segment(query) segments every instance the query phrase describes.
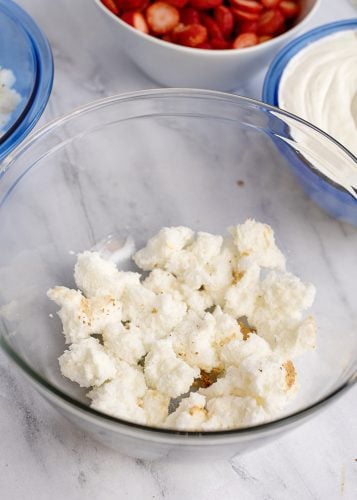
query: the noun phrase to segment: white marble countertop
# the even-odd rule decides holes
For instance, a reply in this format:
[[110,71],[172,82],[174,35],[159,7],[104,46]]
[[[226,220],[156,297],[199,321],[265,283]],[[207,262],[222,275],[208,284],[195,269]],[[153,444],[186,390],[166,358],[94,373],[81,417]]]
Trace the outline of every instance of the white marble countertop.
[[[170,463],[160,462],[148,463],[122,456],[99,445],[88,436],[75,428],[52,409],[35,393],[0,353],[0,432],[1,436],[0,471],[0,499],[7,500],[29,498],[39,499],[79,499],[150,498],[189,499],[290,499],[357,499],[357,428],[356,387],[316,418],[265,447],[237,457],[231,461],[200,464]],[[42,124],[69,111],[75,107],[95,99],[117,93],[156,87],[112,42],[110,36],[102,29],[101,18],[88,0],[17,0],[29,12],[46,33],[52,46],[55,62],[55,80],[50,102],[40,122]],[[347,0],[324,0],[320,10],[308,27],[341,18],[351,17],[357,13]],[[248,86],[238,89],[238,93],[259,98],[262,78],[258,77]]]

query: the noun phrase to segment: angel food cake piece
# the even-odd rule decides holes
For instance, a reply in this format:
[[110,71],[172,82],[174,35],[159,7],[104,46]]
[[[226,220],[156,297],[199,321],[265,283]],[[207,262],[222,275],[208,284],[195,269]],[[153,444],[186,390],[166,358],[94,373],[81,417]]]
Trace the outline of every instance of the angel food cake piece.
[[101,257],[100,253],[89,251],[79,254],[74,273],[77,290],[58,286],[49,290],[47,295],[60,307],[58,314],[62,322],[65,340],[69,347],[59,359],[62,374],[83,387],[92,389],[87,394],[93,408],[113,416],[138,423],[190,431],[221,430],[258,424],[279,417],[297,392],[296,373],[292,358],[315,347],[316,326],[312,317],[306,314],[314,301],[315,287],[286,271],[284,256],[277,246],[271,227],[253,220],[229,229],[229,237],[194,231],[185,227],[164,228],[133,256],[134,262],[146,274],[120,271],[114,263]]

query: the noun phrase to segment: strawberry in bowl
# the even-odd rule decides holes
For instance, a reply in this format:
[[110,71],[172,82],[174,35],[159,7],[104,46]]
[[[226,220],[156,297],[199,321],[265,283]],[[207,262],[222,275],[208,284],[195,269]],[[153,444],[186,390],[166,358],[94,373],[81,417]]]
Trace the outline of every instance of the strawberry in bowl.
[[231,91],[266,66],[281,46],[295,35],[316,10],[321,0],[94,0],[113,28],[115,23],[119,44],[140,68],[160,84],[177,87],[196,87]]

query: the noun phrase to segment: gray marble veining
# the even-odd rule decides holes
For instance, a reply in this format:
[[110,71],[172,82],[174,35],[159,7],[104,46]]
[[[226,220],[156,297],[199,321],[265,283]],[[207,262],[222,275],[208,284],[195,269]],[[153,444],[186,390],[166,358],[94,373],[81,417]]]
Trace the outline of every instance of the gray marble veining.
[[[314,499],[318,500],[357,499],[357,428],[356,389],[351,391],[318,417],[266,446],[226,462],[176,464],[159,461],[151,463],[122,456],[98,444],[59,415],[34,392],[18,372],[0,352],[0,498],[7,500],[27,498],[62,500],[89,498],[101,500],[121,498],[211,500],[225,499],[256,500]],[[91,100],[117,93],[157,87],[114,44],[110,34],[103,30],[102,20],[89,0],[45,2],[47,0],[18,0],[19,4],[29,12],[45,31],[53,48],[56,70],[52,96],[40,124],[44,124]],[[323,0],[321,9],[311,25],[354,16],[355,12],[347,0]],[[341,232],[336,251],[343,253],[348,269],[355,261],[355,252],[348,251],[348,244],[356,240],[356,230],[341,224]],[[237,89],[237,93],[259,98],[263,73],[248,86]],[[331,284],[338,282],[339,276],[335,273],[328,252],[322,247],[323,265],[330,269]],[[322,214],[320,222],[311,229],[324,242],[329,229]],[[336,297],[345,302],[346,315],[356,315],[351,297]],[[71,166],[77,160],[74,156],[69,162],[66,174],[69,180],[75,173]],[[94,242],[97,236],[87,227],[88,240]],[[314,210],[310,204],[302,207],[309,222],[309,210]],[[285,180],[271,179],[278,185]],[[263,208],[269,213],[269,203]],[[316,215],[310,224],[316,224]],[[297,241],[303,235],[296,234]]]

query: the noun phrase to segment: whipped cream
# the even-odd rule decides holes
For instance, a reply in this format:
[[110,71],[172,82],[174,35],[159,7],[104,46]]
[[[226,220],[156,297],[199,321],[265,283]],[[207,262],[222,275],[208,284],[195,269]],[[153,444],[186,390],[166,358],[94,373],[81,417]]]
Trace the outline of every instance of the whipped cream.
[[328,133],[357,157],[357,30],[347,30],[326,37],[308,46],[291,59],[284,72],[280,82],[278,99],[279,107],[297,115]]

